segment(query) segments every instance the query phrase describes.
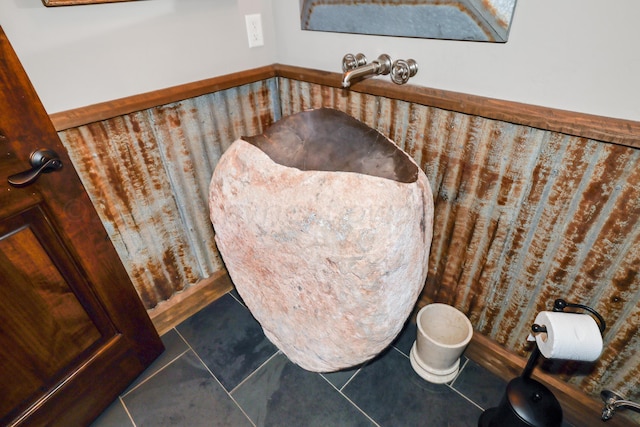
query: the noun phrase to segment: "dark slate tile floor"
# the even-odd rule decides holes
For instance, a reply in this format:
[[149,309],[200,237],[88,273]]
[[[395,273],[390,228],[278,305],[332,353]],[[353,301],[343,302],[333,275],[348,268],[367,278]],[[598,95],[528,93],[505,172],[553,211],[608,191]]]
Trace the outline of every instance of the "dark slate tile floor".
[[266,339],[260,327],[235,292],[230,292],[161,337],[167,350],[91,425],[95,427],[172,426],[400,426],[477,426],[478,418],[484,409],[496,406],[507,384],[464,356],[460,373],[451,384],[436,385],[423,380],[411,368],[408,355],[416,335],[416,324],[409,323],[394,344],[375,359],[361,366],[335,373],[321,374],[305,371],[291,362]]

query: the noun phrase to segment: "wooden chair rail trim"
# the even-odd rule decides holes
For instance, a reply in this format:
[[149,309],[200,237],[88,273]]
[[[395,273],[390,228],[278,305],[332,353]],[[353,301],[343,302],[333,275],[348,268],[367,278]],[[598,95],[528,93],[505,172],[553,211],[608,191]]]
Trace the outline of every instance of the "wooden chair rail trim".
[[146,93],[104,102],[71,110],[50,114],[50,118],[57,132],[64,130],[115,117],[203,95],[271,78],[276,76],[276,68],[272,65],[190,83]]
[[[438,108],[567,134],[636,148],[640,148],[640,122],[606,117],[483,97],[455,92],[418,86],[404,85],[400,86],[381,79],[366,79],[353,84],[349,90]],[[339,88],[342,74],[280,64],[273,65],[257,68],[173,87],[165,89],[52,114],[50,116],[56,130],[59,131],[133,112],[274,77],[280,77]]]

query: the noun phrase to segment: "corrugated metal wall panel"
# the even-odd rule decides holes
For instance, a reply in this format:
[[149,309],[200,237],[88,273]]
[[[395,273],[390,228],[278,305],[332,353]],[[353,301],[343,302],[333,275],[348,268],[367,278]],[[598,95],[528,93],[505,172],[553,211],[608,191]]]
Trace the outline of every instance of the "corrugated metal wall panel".
[[427,282],[422,297],[423,302],[437,301],[452,304],[467,314],[477,330],[524,356],[528,354],[525,338],[537,312],[551,308],[554,300],[559,297],[596,308],[608,321],[603,355],[594,365],[549,363],[549,368],[565,374],[568,381],[595,395],[603,388],[616,389],[635,399],[640,398],[640,358],[633,356],[640,347],[640,150],[375,96],[280,78],[282,116],[310,108],[333,107],[346,112],[388,136],[415,158],[429,177],[435,196],[434,235]]
[[280,116],[274,106],[278,99],[276,79],[272,79],[166,105],[63,131],[59,133],[144,304],[149,310],[176,293],[221,269],[222,264],[214,242],[213,230],[208,217],[208,184],[214,168],[222,152],[238,137],[260,133]]
[[422,297],[423,302],[438,301],[454,305],[467,314],[477,330],[522,355],[528,355],[524,340],[537,312],[550,308],[555,297],[595,306],[609,321],[602,358],[592,365],[549,364],[549,369],[562,371],[569,381],[595,395],[604,387],[623,391],[632,399],[640,398],[640,359],[633,356],[640,348],[640,154],[639,150],[391,99],[282,78],[278,78],[219,92],[64,131],[61,136],[146,306],[150,308],[222,267],[208,217],[207,195],[210,176],[222,152],[239,136],[258,134],[280,117],[307,109],[325,106],[340,109],[385,134],[416,159],[428,176],[435,196],[434,235],[427,282]]

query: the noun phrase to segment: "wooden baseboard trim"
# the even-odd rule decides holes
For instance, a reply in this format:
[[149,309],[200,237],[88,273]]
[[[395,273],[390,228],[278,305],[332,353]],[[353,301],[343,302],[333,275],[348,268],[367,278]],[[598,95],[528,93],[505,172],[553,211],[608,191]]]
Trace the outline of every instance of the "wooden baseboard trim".
[[233,285],[226,270],[222,270],[203,280],[183,291],[175,294],[168,300],[160,304],[155,308],[147,312],[160,336],[162,335],[209,304],[233,289]]
[[[547,386],[560,402],[563,410],[564,418],[570,423],[576,426],[596,426],[601,424],[601,413],[603,406],[603,402],[586,394],[576,387],[562,381],[555,377],[536,368],[533,372],[532,377]],[[527,360],[507,350],[489,338],[476,332],[465,352],[465,356],[506,381],[510,380],[520,375],[525,365]],[[632,425],[631,421],[622,414],[616,414],[611,420],[607,421],[607,427],[622,427]]]

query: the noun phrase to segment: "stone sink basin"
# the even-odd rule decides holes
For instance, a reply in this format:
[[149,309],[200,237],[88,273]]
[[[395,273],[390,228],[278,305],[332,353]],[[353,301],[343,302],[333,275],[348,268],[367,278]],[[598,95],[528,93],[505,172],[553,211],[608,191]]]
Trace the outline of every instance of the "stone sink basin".
[[432,235],[433,199],[426,175],[407,154],[382,134],[342,112],[324,108],[295,114],[276,122],[262,135],[237,139],[222,156],[213,174],[210,189],[210,214],[217,245],[234,285],[267,337],[292,361],[309,371],[330,372],[360,364],[376,356],[392,342],[409,316],[425,283]]

